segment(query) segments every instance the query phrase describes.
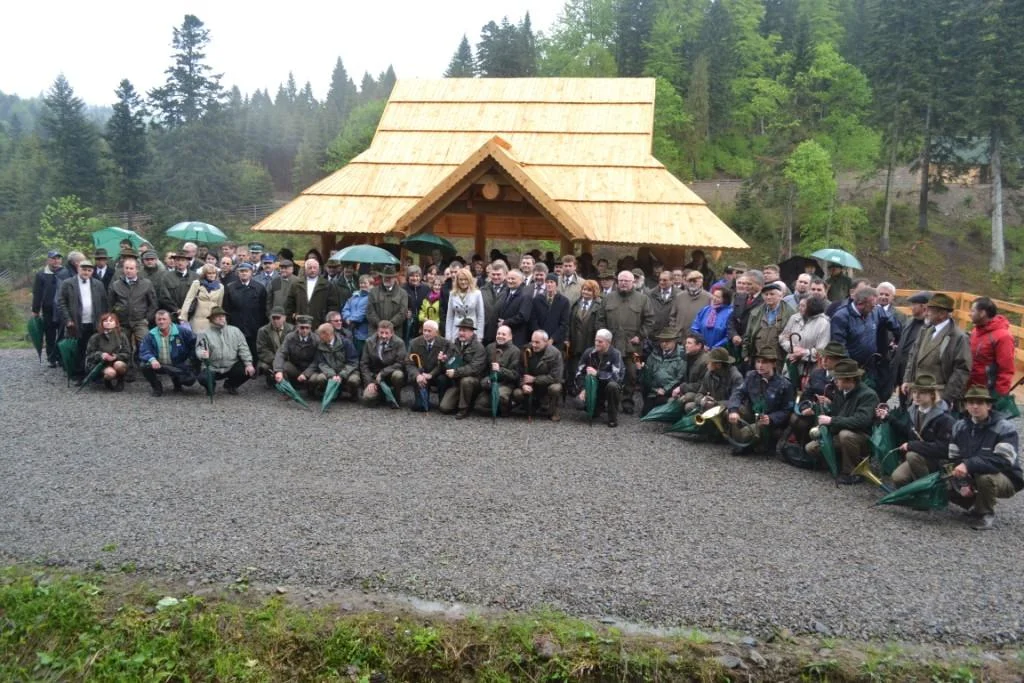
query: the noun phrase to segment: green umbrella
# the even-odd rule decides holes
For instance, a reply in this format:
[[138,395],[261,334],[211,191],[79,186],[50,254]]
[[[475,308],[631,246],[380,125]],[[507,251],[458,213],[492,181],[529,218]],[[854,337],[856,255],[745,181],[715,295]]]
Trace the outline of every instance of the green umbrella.
[[820,451],[833,477],[838,479],[839,473],[839,467],[831,433],[827,426],[819,426],[820,434]]
[[94,366],[83,380],[79,384],[76,393],[80,392],[84,388],[89,385],[100,375],[101,375],[104,368],[104,364],[102,361],[94,365]]
[[1002,395],[994,394],[995,398],[992,408],[993,411],[1001,413],[1005,419],[1015,419],[1022,416],[1013,396],[1010,394]]
[[660,422],[673,423],[677,421],[684,413],[682,401],[670,399],[667,403],[654,408],[641,418],[641,422]]
[[836,248],[826,248],[813,252],[811,256],[827,262],[839,265],[843,267],[863,270],[863,267],[858,259],[853,255],[846,251]]
[[340,390],[341,384],[340,380],[329,379],[321,403],[321,415],[326,411],[330,404],[336,397]]
[[275,389],[282,394],[306,408],[311,408],[308,404],[300,395],[291,383],[287,379],[283,379],[275,384]]
[[407,250],[417,254],[432,254],[434,250],[438,250],[448,256],[453,256],[457,253],[457,249],[451,242],[444,238],[430,233],[420,233],[402,240],[400,244]]
[[41,316],[33,316],[28,319],[27,328],[28,335],[37,353],[40,364],[42,354],[43,344],[45,333],[45,323]]
[[500,396],[499,373],[493,370],[490,374],[491,387],[490,385],[491,402],[492,424],[494,424],[500,408]]
[[392,405],[397,408],[399,404],[391,387],[386,382],[382,381],[378,383],[378,385],[384,398]]
[[598,401],[599,384],[597,375],[587,373],[584,381],[585,401],[585,408],[591,425],[592,425],[596,412]]
[[208,358],[203,362],[205,379],[205,386],[208,397],[211,404],[213,403],[215,388],[215,376]]
[[68,387],[70,385],[70,377],[74,374],[77,357],[78,346],[79,340],[74,337],[68,337],[61,340],[57,345],[60,362],[66,374]]
[[134,231],[118,227],[107,227],[92,233],[92,238],[93,244],[96,249],[104,249],[110,254],[120,254],[120,244],[123,240],[127,240],[131,241],[133,248],[138,249],[146,239]]
[[675,423],[666,429],[666,433],[675,432],[697,434],[703,430],[704,425],[697,425],[695,419],[700,413],[699,407],[684,415]]
[[206,223],[194,221],[186,221],[174,225],[165,232],[167,236],[176,238],[185,241],[192,241],[210,244],[218,244],[227,241],[227,235],[218,228],[212,225]]
[[887,421],[882,421],[873,427],[870,439],[874,455],[883,476],[890,476],[899,464],[898,448],[894,448],[895,439],[892,430],[891,424]]
[[876,505],[897,505],[909,507],[916,510],[942,509],[948,505],[948,486],[944,472],[938,471],[916,480],[884,496],[876,502]]
[[386,250],[372,245],[361,244],[347,247],[331,254],[331,257],[341,262],[384,265],[400,265],[400,260]]

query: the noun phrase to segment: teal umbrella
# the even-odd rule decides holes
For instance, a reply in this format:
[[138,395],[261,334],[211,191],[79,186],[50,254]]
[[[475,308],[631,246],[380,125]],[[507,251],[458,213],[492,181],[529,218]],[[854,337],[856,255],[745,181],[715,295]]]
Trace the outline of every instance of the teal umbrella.
[[495,371],[491,371],[490,376],[491,385],[490,389],[492,424],[496,423],[496,418],[498,414],[500,406],[500,393],[499,374]]
[[839,473],[839,465],[835,450],[832,436],[830,430],[825,426],[820,426],[820,451],[833,477],[838,479]]
[[326,411],[330,404],[336,397],[340,390],[341,382],[332,379],[327,381],[327,385],[321,403],[321,415]]
[[331,254],[331,258],[336,259],[341,262],[382,265],[400,265],[399,259],[384,249],[371,245],[360,244],[347,247]]
[[696,408],[690,412],[684,415],[675,423],[666,429],[666,433],[672,432],[697,434],[703,430],[704,425],[696,425],[696,416],[700,414],[699,408]]
[[590,424],[592,425],[596,412],[598,400],[599,383],[596,375],[592,375],[588,373],[585,378],[584,382],[585,400],[585,409],[587,413]]
[[191,241],[209,244],[218,244],[227,241],[227,235],[218,228],[212,225],[206,223],[194,221],[186,221],[174,225],[165,232],[167,236],[176,238],[183,241]]
[[451,242],[444,238],[430,233],[419,233],[403,240],[399,243],[407,250],[417,254],[432,254],[434,250],[439,250],[443,254],[449,256],[453,256],[457,253],[457,249]]
[[640,419],[644,422],[660,422],[673,423],[677,421],[684,413],[682,401],[670,399],[667,403],[654,408]]
[[286,379],[282,379],[281,381],[275,384],[275,389],[282,394],[306,408],[311,408],[308,404],[301,396],[290,382]]
[[92,383],[102,372],[105,366],[105,364],[101,361],[94,366],[83,380],[79,384],[76,393],[80,392],[84,388]]
[[884,496],[876,502],[876,505],[899,505],[918,510],[942,509],[948,505],[948,487],[945,472],[938,471],[916,480]]
[[120,243],[126,239],[131,241],[133,248],[138,249],[142,243],[146,241],[144,237],[131,230],[118,227],[107,227],[92,233],[93,246],[97,249],[105,249],[109,254],[116,255],[120,253]]
[[391,387],[385,382],[381,381],[378,385],[384,398],[392,405],[397,408],[399,404]]
[[864,270],[860,262],[855,256],[844,250],[835,248],[826,248],[813,252],[811,256],[827,262],[839,265],[843,267]]
[[68,387],[70,385],[70,377],[74,374],[77,357],[77,352],[79,340],[74,337],[68,337],[61,340],[57,345],[60,362],[66,374]]
[[33,316],[29,318],[27,325],[27,331],[41,363],[41,359],[45,332],[45,323],[41,317],[37,316]]

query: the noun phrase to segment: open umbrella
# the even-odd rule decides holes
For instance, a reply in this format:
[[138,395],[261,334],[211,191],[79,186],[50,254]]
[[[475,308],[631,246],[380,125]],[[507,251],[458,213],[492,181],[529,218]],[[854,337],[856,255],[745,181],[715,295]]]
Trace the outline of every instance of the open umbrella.
[[788,284],[792,284],[800,274],[807,272],[807,268],[813,268],[813,275],[823,277],[824,273],[817,261],[807,257],[798,255],[787,259],[779,263],[780,280]]
[[641,422],[658,422],[675,423],[684,413],[682,401],[677,400],[669,400],[668,402],[649,411],[646,415],[641,418]]
[[186,221],[174,225],[165,232],[167,236],[176,238],[185,241],[191,241],[200,242],[208,244],[218,244],[227,241],[227,235],[218,228],[212,225],[206,223],[194,221]]
[[336,397],[340,390],[341,382],[332,379],[327,381],[327,385],[321,403],[321,415],[326,411],[330,404]]
[[37,316],[33,316],[29,318],[27,325],[27,333],[36,351],[39,358],[41,364],[41,360],[45,331],[45,323],[41,317]]
[[89,386],[102,372],[105,366],[103,362],[99,362],[93,366],[93,367],[83,380],[79,383],[75,393],[79,392],[87,386]]
[[597,376],[588,373],[585,378],[584,382],[585,400],[585,409],[587,413],[590,424],[592,425],[596,412],[598,400],[598,394],[599,384]]
[[811,254],[812,257],[820,259],[827,262],[839,265],[843,267],[864,270],[860,262],[855,256],[844,250],[835,248],[827,248],[818,250]]
[[876,502],[876,505],[899,505],[918,510],[943,509],[948,505],[948,487],[945,472],[938,471],[916,480],[884,496]]
[[132,244],[133,248],[138,249],[145,240],[142,236],[131,230],[118,227],[107,227],[92,233],[93,246],[97,249],[104,249],[111,254],[118,254],[120,251],[120,243],[124,240],[129,240]]
[[417,254],[432,254],[435,249],[448,256],[453,256],[457,253],[457,249],[451,242],[444,238],[430,233],[420,233],[409,237],[401,241],[401,245],[407,250]]
[[371,245],[360,244],[347,247],[331,254],[331,258],[337,259],[340,262],[385,265],[400,265],[400,260],[384,249]]
[[301,396],[290,382],[287,379],[283,379],[275,384],[275,389],[282,394],[306,408],[311,408],[308,404]]
[[391,387],[387,383],[382,381],[378,385],[385,400],[395,407],[399,407],[399,404]]
[[74,337],[68,337],[61,340],[57,345],[60,362],[62,367],[66,374],[67,380],[67,385],[70,386],[71,377],[74,373],[77,359],[77,353],[79,340]]

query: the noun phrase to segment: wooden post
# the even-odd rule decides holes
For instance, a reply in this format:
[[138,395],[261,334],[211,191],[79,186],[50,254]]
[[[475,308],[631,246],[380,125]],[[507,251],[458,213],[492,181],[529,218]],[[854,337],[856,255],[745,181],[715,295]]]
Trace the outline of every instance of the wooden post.
[[474,251],[487,262],[486,241],[486,215],[482,214],[477,214],[476,219],[474,241]]
[[571,254],[575,254],[573,242],[567,238],[563,236],[561,239],[561,255]]
[[336,233],[321,233],[321,251],[325,260],[326,260],[335,249],[336,241]]

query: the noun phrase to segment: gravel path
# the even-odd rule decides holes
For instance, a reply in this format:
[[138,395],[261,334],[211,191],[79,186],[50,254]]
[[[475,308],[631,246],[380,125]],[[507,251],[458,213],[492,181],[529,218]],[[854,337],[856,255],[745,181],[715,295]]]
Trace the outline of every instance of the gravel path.
[[0,350],[0,555],[10,560],[50,561],[77,566],[135,564],[139,569],[203,581],[230,580],[246,572],[255,580],[289,585],[364,589],[515,609],[546,605],[577,615],[768,634],[774,628],[826,632],[846,637],[1006,642],[1024,638],[1024,584],[1021,579],[1024,538],[1024,505],[1017,499],[999,504],[996,532],[972,532],[957,512],[919,513],[900,508],[872,508],[878,491],[866,485],[836,489],[827,477],[757,458],[731,458],[723,447],[687,443],[627,416],[614,431],[569,412],[561,424],[478,418],[457,422],[452,417],[338,404],[325,416],[305,412],[253,381],[234,397],[219,393],[212,407],[198,390],[153,400],[142,380],[118,395],[99,390],[68,391],[60,372],[37,366],[33,352]]

